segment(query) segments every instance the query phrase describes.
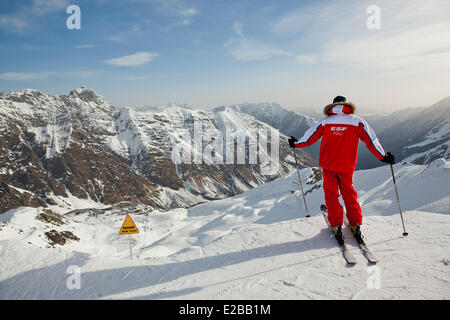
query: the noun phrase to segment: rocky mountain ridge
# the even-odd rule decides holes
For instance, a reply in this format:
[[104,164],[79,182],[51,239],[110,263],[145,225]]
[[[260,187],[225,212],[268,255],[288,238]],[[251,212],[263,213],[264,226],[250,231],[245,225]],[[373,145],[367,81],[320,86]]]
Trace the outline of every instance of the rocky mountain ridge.
[[[77,199],[88,200],[99,205],[129,201],[146,205],[151,209],[166,209],[176,207],[188,207],[209,200],[225,198],[242,192],[272,180],[293,169],[292,152],[284,142],[285,137],[281,134],[277,160],[273,158],[276,154],[268,148],[265,152],[261,140],[255,140],[258,152],[274,163],[278,164],[275,171],[268,175],[263,172],[260,160],[256,163],[251,163],[249,150],[255,129],[270,132],[273,128],[251,116],[235,110],[211,111],[194,110],[181,105],[172,105],[151,110],[136,110],[114,106],[93,90],[83,87],[72,90],[68,95],[48,95],[32,88],[0,96],[0,212],[21,206],[43,206],[56,204],[77,210]],[[203,161],[199,163],[175,164],[173,160],[173,148],[176,143],[190,144],[188,150],[195,158],[194,128],[200,124],[204,130],[214,130],[224,137],[230,132],[246,133],[245,163],[219,163]],[[300,150],[298,153],[302,167],[314,165],[315,161],[308,153]],[[200,152],[213,145],[214,137],[204,137]],[[217,158],[225,159],[226,154],[215,148],[212,153]],[[235,146],[233,158],[237,157],[238,149],[235,140],[225,148]],[[189,133],[187,139],[173,134],[178,133]]]

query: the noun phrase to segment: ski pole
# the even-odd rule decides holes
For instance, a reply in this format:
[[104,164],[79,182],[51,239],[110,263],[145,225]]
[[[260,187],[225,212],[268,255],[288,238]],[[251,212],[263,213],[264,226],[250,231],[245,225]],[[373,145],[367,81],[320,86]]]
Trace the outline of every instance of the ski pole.
[[293,149],[296,166],[299,182],[301,189],[302,194],[305,208],[306,212],[306,217],[310,217],[310,215],[307,206],[305,198],[305,196],[302,184],[299,168],[297,159],[296,155],[296,151],[295,148]]
[[397,201],[400,214],[401,219],[404,232],[403,233],[404,236],[407,236],[408,234],[406,231],[404,222],[402,212],[400,205],[400,202],[397,187],[394,173],[393,169],[393,165],[391,163],[390,165],[391,171],[394,185]]

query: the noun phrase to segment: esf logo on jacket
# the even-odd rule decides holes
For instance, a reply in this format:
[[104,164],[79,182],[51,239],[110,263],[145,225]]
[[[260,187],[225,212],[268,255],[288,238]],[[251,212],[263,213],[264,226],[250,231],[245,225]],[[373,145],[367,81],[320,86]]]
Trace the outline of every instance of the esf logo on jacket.
[[332,133],[335,135],[342,135],[343,133],[347,128],[348,127],[334,127],[334,126],[329,129],[334,132]]

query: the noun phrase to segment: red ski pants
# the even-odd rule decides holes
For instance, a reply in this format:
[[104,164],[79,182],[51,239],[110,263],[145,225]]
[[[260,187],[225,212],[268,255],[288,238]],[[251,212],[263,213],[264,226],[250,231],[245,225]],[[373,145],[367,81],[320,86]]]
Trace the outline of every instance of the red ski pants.
[[347,217],[350,225],[362,224],[362,214],[360,206],[357,200],[357,193],[354,188],[353,181],[353,172],[336,172],[323,169],[322,171],[323,175],[323,186],[326,205],[328,209],[328,219],[332,227],[338,226],[343,224],[343,209],[340,204],[339,199],[339,191],[340,191],[345,204]]

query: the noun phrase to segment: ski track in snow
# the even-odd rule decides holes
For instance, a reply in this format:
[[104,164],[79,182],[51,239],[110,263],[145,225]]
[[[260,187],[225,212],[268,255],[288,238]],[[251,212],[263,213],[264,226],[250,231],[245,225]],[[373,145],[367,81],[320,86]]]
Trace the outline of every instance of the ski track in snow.
[[[296,172],[288,174],[272,182],[231,198],[209,202],[191,208],[131,216],[141,232],[131,236],[133,260],[129,257],[128,236],[118,235],[125,216],[107,211],[96,218],[84,214],[64,216],[65,225],[57,226],[35,219],[41,209],[31,208],[19,208],[0,215],[0,299],[365,299],[450,299],[450,229],[449,200],[450,163],[440,158],[429,165],[396,164],[395,170],[408,236],[404,237],[390,173],[388,166],[355,172],[355,183],[365,216],[363,230],[369,247],[380,261],[375,265],[369,264],[360,251],[353,238],[347,236],[347,242],[358,262],[354,267],[346,265],[341,253],[323,220],[319,208],[324,199],[320,181],[313,184],[304,184],[305,191],[313,190],[305,195],[312,218],[306,218]],[[62,245],[50,246],[43,233],[52,229],[72,232],[81,239]],[[69,272],[71,266],[79,268],[80,289],[69,289],[74,274]],[[312,173],[310,168],[300,171],[305,182]]]

